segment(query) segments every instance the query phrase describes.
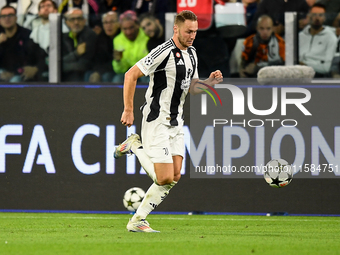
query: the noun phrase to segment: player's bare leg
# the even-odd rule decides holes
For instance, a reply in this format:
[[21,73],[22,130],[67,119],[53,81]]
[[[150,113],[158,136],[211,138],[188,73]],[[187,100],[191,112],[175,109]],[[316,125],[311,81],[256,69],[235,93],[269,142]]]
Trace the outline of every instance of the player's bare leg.
[[130,154],[134,153],[137,157],[138,158],[140,163],[148,175],[153,181],[157,183],[156,176],[153,163],[152,163],[150,159],[146,154],[140,141],[140,138],[138,134],[132,134],[123,142],[118,146],[116,148],[114,152],[114,157],[117,159],[123,156],[123,155]]
[[[138,232],[156,232],[149,227],[149,223],[143,224],[147,215],[159,205],[166,197],[169,193],[170,189],[179,181],[180,177],[180,172],[182,164],[182,156],[173,156],[173,163],[155,163],[154,168],[157,178],[157,184],[153,183],[147,191],[143,200],[132,219],[128,222],[127,228],[129,231]],[[147,231],[143,230],[147,228]]]

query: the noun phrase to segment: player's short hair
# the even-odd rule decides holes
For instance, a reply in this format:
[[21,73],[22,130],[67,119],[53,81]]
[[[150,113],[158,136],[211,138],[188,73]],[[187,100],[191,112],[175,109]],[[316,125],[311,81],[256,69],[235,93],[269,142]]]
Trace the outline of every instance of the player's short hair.
[[15,14],[17,14],[16,8],[12,7],[14,6],[8,5],[6,5],[2,7],[0,11],[0,12],[4,9],[9,8],[13,9]]
[[57,10],[58,8],[57,4],[52,0],[41,0],[39,3],[38,7],[38,11],[40,11],[40,5],[43,3],[47,2],[51,2],[53,6],[53,8]]
[[124,20],[131,20],[135,22],[137,24],[139,24],[136,12],[129,10],[127,11],[126,11],[119,16],[119,21],[120,25]]
[[184,10],[182,11],[176,15],[174,23],[176,25],[182,24],[183,23],[187,20],[193,21],[197,21],[197,17],[192,11],[186,10]]

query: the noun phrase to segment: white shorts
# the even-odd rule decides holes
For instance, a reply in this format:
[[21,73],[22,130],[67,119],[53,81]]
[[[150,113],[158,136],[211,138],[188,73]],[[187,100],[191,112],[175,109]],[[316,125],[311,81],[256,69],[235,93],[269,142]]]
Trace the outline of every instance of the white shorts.
[[176,126],[168,126],[158,122],[155,120],[148,123],[143,117],[142,123],[142,127],[141,131],[143,148],[153,163],[173,163],[172,156],[180,155],[180,156],[184,157],[184,134],[182,125]]

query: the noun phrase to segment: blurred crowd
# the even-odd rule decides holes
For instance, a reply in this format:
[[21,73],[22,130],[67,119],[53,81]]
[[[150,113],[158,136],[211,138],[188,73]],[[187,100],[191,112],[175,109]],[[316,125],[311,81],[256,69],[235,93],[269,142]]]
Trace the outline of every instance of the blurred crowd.
[[[177,11],[177,2],[186,3],[187,0],[56,0],[0,0],[0,82],[47,82],[49,75],[49,54],[50,36],[49,13],[62,13],[61,60],[61,82],[122,83],[126,71],[149,52],[167,39],[165,33],[165,13]],[[214,19],[214,13],[208,13],[211,17],[211,24],[198,32],[194,43],[199,59],[199,73],[201,77],[207,77],[212,69],[220,69],[225,77],[256,77],[258,71],[265,66],[285,64],[285,30],[284,12],[298,12],[298,20],[299,64],[313,67],[317,77],[340,77],[340,56],[339,49],[340,27],[340,1],[336,0],[196,0],[189,3],[206,4],[221,8],[230,8],[234,6],[243,6],[245,24],[232,27],[228,24],[224,27],[218,27]],[[147,77],[142,77],[139,82],[147,82]]]

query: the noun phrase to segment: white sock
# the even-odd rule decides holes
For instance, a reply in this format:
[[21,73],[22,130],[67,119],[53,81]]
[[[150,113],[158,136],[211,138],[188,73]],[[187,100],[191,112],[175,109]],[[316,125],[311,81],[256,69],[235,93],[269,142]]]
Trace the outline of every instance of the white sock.
[[149,213],[155,209],[167,196],[168,195],[170,190],[177,182],[174,181],[170,184],[168,184],[160,186],[154,183],[153,183],[147,191],[143,200],[131,220],[133,222],[140,221],[141,219],[145,219]]
[[133,152],[137,157],[140,163],[150,178],[156,183],[157,183],[157,180],[154,168],[154,164],[153,163],[145,152],[140,143],[134,143],[131,147],[131,149]]

